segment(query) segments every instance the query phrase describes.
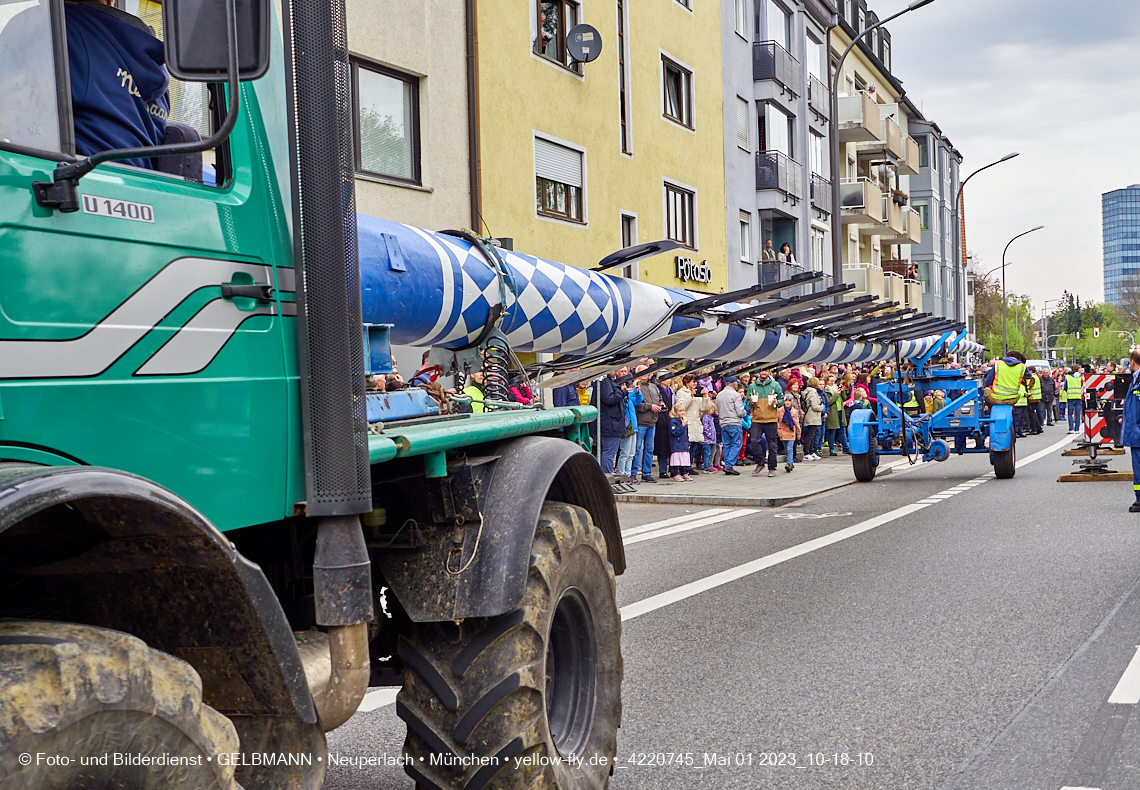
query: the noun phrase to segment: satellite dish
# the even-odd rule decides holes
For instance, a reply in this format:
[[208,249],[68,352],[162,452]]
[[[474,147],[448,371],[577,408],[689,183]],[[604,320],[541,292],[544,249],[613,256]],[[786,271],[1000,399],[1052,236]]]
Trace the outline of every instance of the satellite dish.
[[599,31],[591,25],[585,24],[578,24],[567,33],[567,49],[572,61],[587,63],[593,61],[600,55],[602,48],[602,41]]

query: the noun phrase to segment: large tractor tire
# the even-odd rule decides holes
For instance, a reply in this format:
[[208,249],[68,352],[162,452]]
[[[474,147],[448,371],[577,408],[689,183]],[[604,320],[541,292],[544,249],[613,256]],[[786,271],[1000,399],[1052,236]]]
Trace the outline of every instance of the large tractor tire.
[[860,482],[870,482],[874,480],[877,469],[877,460],[873,451],[864,453],[854,454],[852,456],[853,469],[856,479]]
[[997,451],[991,453],[994,472],[997,479],[1010,479],[1014,477],[1016,470],[1016,439],[1011,439],[1010,449],[1005,451]]
[[[231,721],[202,702],[200,677],[186,662],[151,649],[139,639],[121,632],[66,623],[29,621],[0,621],[0,790],[172,790],[179,787],[200,790],[239,790],[232,765],[218,763],[217,754],[238,752],[238,737]],[[161,758],[162,764],[138,765],[116,764],[115,755]]]
[[[602,534],[583,508],[547,501],[541,512],[533,542],[526,590],[518,609],[496,618],[470,618],[459,623],[416,624],[409,638],[400,638],[399,654],[405,664],[404,685],[397,699],[397,713],[409,726],[405,744],[406,770],[422,790],[600,790],[606,788],[615,763],[617,730],[621,722],[621,687],[623,668],[620,646],[621,621],[616,602],[616,581]],[[581,763],[567,764],[571,756]]]

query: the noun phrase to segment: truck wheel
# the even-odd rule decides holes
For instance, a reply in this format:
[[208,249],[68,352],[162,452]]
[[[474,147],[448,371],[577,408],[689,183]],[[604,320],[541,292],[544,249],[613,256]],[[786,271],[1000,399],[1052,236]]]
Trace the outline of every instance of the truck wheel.
[[600,790],[608,786],[616,752],[616,738],[621,719],[620,685],[624,674],[620,648],[621,621],[616,602],[616,581],[602,535],[583,508],[547,501],[541,512],[533,542],[527,586],[518,609],[495,618],[470,618],[461,622],[414,624],[410,638],[401,637],[398,650],[405,666],[404,686],[397,699],[397,714],[408,724],[405,770],[423,790],[482,790],[489,787],[534,790]]
[[[232,765],[220,765],[215,755],[239,751],[239,741],[231,720],[202,703],[200,677],[187,663],[148,647],[142,640],[122,632],[66,623],[34,621],[0,621],[0,790],[90,790],[125,787],[131,790],[168,790],[175,787],[192,787],[204,790],[239,790]],[[166,765],[116,765],[115,755],[167,756]]]
[[876,473],[876,466],[873,462],[873,452],[869,452],[852,455],[853,468],[856,479],[860,482],[870,482],[874,480]]
[[992,452],[992,461],[996,479],[1010,479],[1014,477],[1016,470],[1016,441],[1013,439],[1009,450]]

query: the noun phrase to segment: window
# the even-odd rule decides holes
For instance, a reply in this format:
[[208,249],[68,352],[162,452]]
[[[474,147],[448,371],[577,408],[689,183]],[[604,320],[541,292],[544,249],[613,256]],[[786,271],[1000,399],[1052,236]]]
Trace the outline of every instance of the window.
[[579,223],[585,223],[584,204],[583,153],[536,136],[534,143],[536,182],[536,207],[538,215]]
[[809,134],[810,152],[810,162],[811,172],[817,175],[828,177],[824,170],[824,154],[825,138],[813,131]]
[[692,73],[670,59],[662,57],[664,92],[664,113],[665,117],[689,128],[693,128],[692,112]]
[[813,271],[823,271],[825,263],[826,235],[824,232],[816,228],[811,228],[811,263]]
[[919,158],[919,163],[921,168],[929,167],[930,159],[929,161],[928,139],[926,135],[920,135],[917,139]]
[[824,45],[809,34],[806,38],[806,50],[805,55],[809,74],[822,82],[823,81]]
[[695,196],[693,192],[671,184],[665,183],[666,214],[666,234],[668,239],[680,242],[683,246],[696,250],[696,232],[694,211],[695,205]]
[[414,77],[353,60],[354,112],[357,170],[418,184],[420,180],[419,164],[418,79]]
[[922,230],[929,230],[929,202],[925,199],[916,199],[911,201],[911,205],[918,213]]
[[751,216],[749,212],[740,211],[740,257],[742,261],[751,263],[750,241],[751,239],[750,222]]
[[882,43],[882,61],[887,71],[891,71],[891,60],[890,43],[884,39]]
[[767,6],[767,33],[768,39],[777,43],[787,51],[791,52],[791,17],[787,10],[772,0],[766,0]]
[[749,150],[749,102],[741,97],[737,97],[737,114],[736,121],[737,143],[739,147],[746,151]]
[[856,30],[858,32],[863,32],[866,28],[866,13],[863,8],[859,8],[858,13],[858,24]]
[[534,44],[534,52],[575,72],[580,71],[580,65],[570,59],[566,45],[567,32],[578,24],[579,12],[579,4],[568,0],[557,0],[553,2],[538,2],[537,32]]
[[627,60],[628,56],[626,34],[626,0],[617,0],[617,39],[619,78],[619,111],[621,152],[628,154],[632,153],[629,127],[628,123],[629,107],[629,99],[627,91],[628,73]]
[[[626,214],[621,214],[621,244],[623,249],[633,246],[637,243],[637,220],[635,216]],[[637,279],[637,267],[635,263],[626,265],[622,269],[622,276],[628,279]]]
[[758,151],[776,151],[784,154],[790,158],[794,158],[793,142],[794,138],[794,118],[786,115],[773,104],[764,104],[759,115],[759,130]]
[[735,32],[741,36],[747,39],[746,24],[746,0],[735,0]]

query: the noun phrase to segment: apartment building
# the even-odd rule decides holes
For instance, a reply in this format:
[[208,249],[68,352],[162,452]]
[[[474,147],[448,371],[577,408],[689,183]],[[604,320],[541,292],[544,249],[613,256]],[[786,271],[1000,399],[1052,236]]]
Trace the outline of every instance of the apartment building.
[[[922,240],[918,216],[911,206],[910,179],[919,173],[919,144],[910,134],[917,111],[904,97],[903,85],[891,74],[891,37],[888,30],[879,28],[861,39],[841,66],[836,129],[841,156],[839,161],[842,265],[842,281],[856,284],[854,295],[873,294],[908,307],[917,307],[922,303],[921,286],[910,260],[909,248]],[[857,34],[877,24],[878,18],[864,0],[839,0],[839,24],[832,30],[831,53],[835,63]]]
[[[641,242],[671,239],[683,245],[680,250],[648,258],[614,273],[659,284],[714,293],[727,288],[724,222],[724,184],[720,8],[686,0],[611,0],[607,2],[481,0],[476,16],[479,47],[477,86],[479,152],[478,183],[483,233],[513,239],[514,249],[589,268],[613,251]],[[583,22],[597,28],[603,43],[600,57],[586,64],[571,61],[566,44],[567,32]]]
[[[832,129],[826,48],[828,30],[836,21],[836,8],[831,0],[721,0],[721,45],[723,50],[724,146],[728,286],[732,289],[788,278],[795,273],[812,270],[828,273],[817,289],[830,285],[832,271],[831,228],[830,136]],[[768,240],[776,252],[787,242],[794,256],[796,264],[765,262],[763,251]]]
[[1126,293],[1131,297],[1140,281],[1140,183],[1102,194],[1103,271],[1105,300],[1118,305]]
[[966,321],[968,317],[967,302],[970,298],[964,243],[955,248],[955,233],[961,234],[964,223],[954,226],[954,203],[959,187],[959,166],[963,158],[936,123],[924,119],[911,122],[911,134],[918,141],[920,173],[910,179],[912,207],[918,212],[922,229],[921,242],[911,248],[912,261],[917,264],[918,276],[923,288],[923,310],[937,316]]
[[379,15],[374,4],[363,0],[347,0],[348,41],[352,64],[354,137],[356,141],[356,203],[359,212],[426,228],[473,227],[471,194],[465,13],[462,5],[451,0],[390,0]]

